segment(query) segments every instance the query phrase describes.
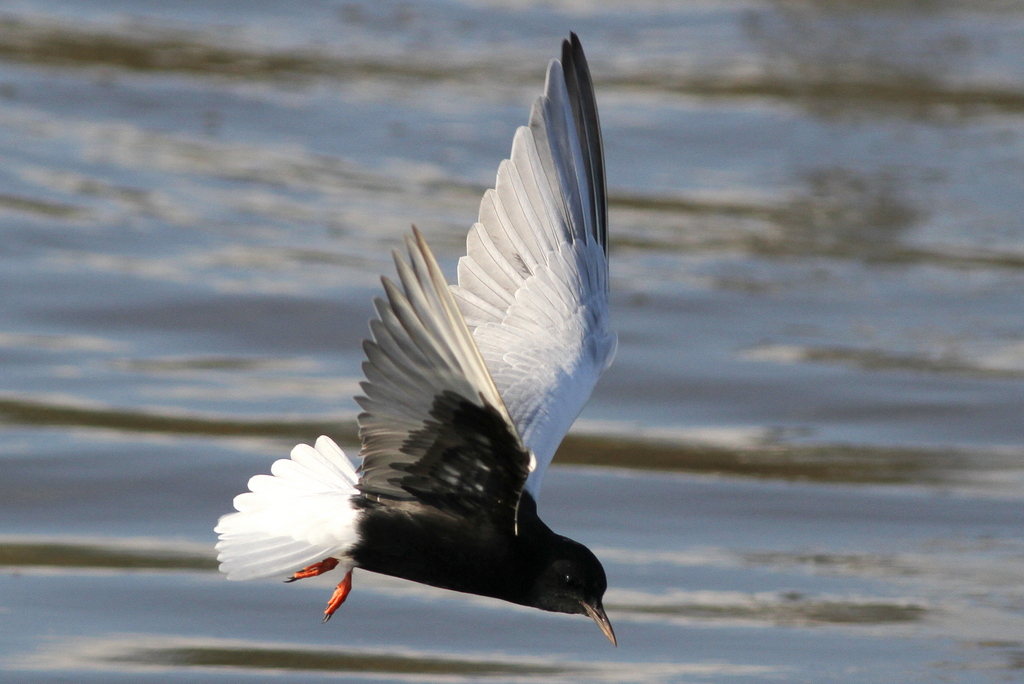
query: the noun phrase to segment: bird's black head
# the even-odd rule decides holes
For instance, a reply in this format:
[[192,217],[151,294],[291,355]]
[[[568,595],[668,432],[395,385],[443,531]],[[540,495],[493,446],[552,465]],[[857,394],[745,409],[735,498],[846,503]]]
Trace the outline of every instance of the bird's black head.
[[587,547],[565,537],[555,536],[550,552],[543,561],[542,568],[533,585],[530,597],[530,605],[547,611],[589,615],[612,643],[616,645],[616,639],[603,607],[603,596],[607,587],[606,575],[600,562]]

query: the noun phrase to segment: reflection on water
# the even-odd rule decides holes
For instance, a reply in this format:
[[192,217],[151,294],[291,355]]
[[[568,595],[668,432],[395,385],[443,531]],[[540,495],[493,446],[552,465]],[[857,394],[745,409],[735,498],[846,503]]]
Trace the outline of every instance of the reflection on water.
[[13,195],[0,195],[0,211],[13,211],[30,213],[58,219],[71,220],[85,219],[89,216],[89,212],[73,205],[63,204]]
[[314,421],[260,421],[215,419],[209,418],[160,415],[129,411],[54,405],[40,402],[14,399],[0,399],[0,421],[10,424],[54,426],[74,426],[163,433],[232,436],[249,436],[303,439],[310,435],[333,434],[337,441],[344,443],[358,442],[357,427],[354,423],[344,424],[338,422]]
[[1024,103],[1024,93],[992,88],[963,87],[956,79],[967,70],[982,41],[954,23],[944,21],[946,12],[976,6],[953,0],[896,0],[890,3],[872,0],[771,0],[769,10],[753,10],[747,15],[745,29],[763,52],[766,80],[788,86],[791,96],[817,115],[828,118],[856,116],[863,113],[943,119],[954,113],[961,116],[994,108],[1019,110]]
[[794,198],[777,216],[783,232],[782,251],[787,253],[802,252],[840,256],[873,257],[885,258],[900,241],[900,237],[918,221],[919,213],[906,198],[897,175],[885,171],[872,175],[860,175],[840,168],[813,171],[807,175],[807,193]]
[[[1024,462],[1018,449],[969,449],[961,447],[916,448],[844,444],[821,444],[787,441],[785,435],[769,431],[752,435],[742,431],[726,431],[719,436],[666,434],[613,423],[590,423],[589,432],[575,428],[560,445],[556,456],[558,463],[699,473],[711,473],[788,480],[845,483],[885,483],[975,485],[991,480],[991,473],[1024,473]],[[229,420],[198,416],[180,416],[50,404],[42,402],[0,398],[0,421],[11,425],[80,427],[178,435],[269,438],[310,443],[314,435],[327,434],[342,444],[358,444],[358,426],[353,420],[307,421]],[[869,368],[911,368],[933,370],[925,363],[902,363],[874,359],[869,352],[859,354],[812,350],[795,350],[767,347],[746,352],[753,360],[784,360],[841,361],[853,359]],[[1019,377],[1020,373],[994,372],[995,377]]]
[[607,436],[596,438],[578,434],[566,439],[557,455],[561,462],[588,465],[622,466],[687,472],[725,474],[786,480],[804,480],[816,482],[966,484],[970,481],[968,473],[979,473],[988,468],[1014,470],[1020,465],[1019,454],[977,453],[952,449],[875,448],[867,446],[836,444],[793,444],[766,442],[739,447],[699,442],[686,443],[637,440]]
[[777,625],[823,625],[827,624],[868,625],[914,622],[925,618],[928,611],[925,607],[904,601],[848,600],[808,597],[795,592],[786,592],[779,594],[736,595],[718,596],[705,594],[696,598],[669,596],[651,604],[622,602],[620,598],[606,606],[612,616],[635,614],[710,621],[766,622]]
[[152,544],[132,547],[128,544],[102,544],[85,542],[63,543],[51,541],[13,541],[0,538],[0,567],[13,568],[17,567],[78,568],[105,568],[127,570],[141,570],[145,569],[160,570],[210,570],[218,568],[212,554],[196,554],[170,548],[153,548]]
[[[9,17],[0,21],[0,59],[52,67],[75,68],[102,67],[117,70],[145,72],[177,72],[206,76],[212,75],[246,79],[286,79],[291,86],[316,78],[347,79],[407,79],[433,81],[457,81],[499,77],[526,83],[536,80],[539,71],[535,66],[491,60],[474,65],[450,63],[438,54],[435,61],[428,59],[411,60],[402,56],[332,54],[314,47],[269,49],[247,43],[238,36],[213,35],[149,24],[143,21],[127,21],[118,26],[92,26],[51,19]],[[207,124],[218,130],[218,122],[212,121]]]
[[814,362],[851,364],[865,370],[906,370],[927,373],[943,373],[961,374],[980,378],[1013,379],[1024,377],[1024,345],[1013,344],[979,353],[953,347],[931,354],[895,354],[873,349],[861,349],[837,347],[804,347],[797,345],[763,345],[743,351],[747,359],[785,363]]
[[289,670],[304,671],[463,676],[461,677],[558,676],[568,672],[564,667],[495,662],[480,662],[442,658],[429,658],[397,654],[383,654],[294,649],[209,647],[196,645],[189,647],[145,648],[107,657],[104,662],[114,665],[133,665],[183,667],[232,667],[259,670]]
[[[772,0],[739,15],[741,25],[763,55],[758,78],[702,73],[681,74],[652,72],[633,59],[613,73],[595,73],[596,85],[705,95],[774,97],[798,102],[820,117],[846,117],[866,113],[942,119],[991,111],[1020,111],[1024,106],[1024,91],[992,84],[967,84],[957,77],[969,70],[971,60],[984,45],[983,39],[944,22],[946,12],[962,6],[960,2],[904,0],[897,2]],[[436,49],[418,52],[416,60],[401,51],[375,51],[357,42],[346,50],[333,50],[325,44],[297,47],[255,43],[243,32],[217,35],[180,26],[175,28],[138,18],[111,23],[70,22],[53,17],[6,16],[0,23],[0,59],[58,68],[104,68],[107,79],[115,79],[118,72],[168,73],[287,81],[290,87],[325,80],[460,82],[499,81],[529,87],[541,72],[532,65],[485,52],[453,58]],[[215,134],[222,130],[223,112],[206,110],[205,130]],[[920,31],[921,24],[935,23],[935,30]]]
[[633,220],[647,223],[688,218],[731,222],[738,228],[730,245],[728,230],[708,230],[706,224],[698,239],[688,238],[685,231],[673,230],[667,240],[657,240],[658,233],[649,230],[646,240],[628,235],[615,241],[615,245],[645,248],[721,249],[726,246],[745,248],[756,254],[780,256],[795,255],[817,255],[874,260],[927,260],[948,262],[951,257],[908,247],[902,239],[916,225],[927,218],[925,211],[916,205],[904,179],[896,170],[886,169],[873,173],[860,173],[838,167],[817,169],[806,172],[789,198],[773,206],[688,201],[649,197],[613,197],[611,210],[622,209],[636,214]]
[[59,652],[44,651],[25,659],[21,665],[29,669],[56,670],[82,667],[141,673],[151,669],[158,672],[171,668],[178,671],[212,668],[221,674],[235,670],[246,676],[275,673],[362,674],[393,677],[400,681],[433,681],[475,681],[479,678],[496,678],[502,681],[592,681],[625,682],[663,681],[683,676],[776,676],[781,669],[725,663],[619,663],[597,660],[578,662],[562,660],[556,664],[541,659],[490,655],[441,655],[398,649],[388,651],[242,641],[210,638],[202,640],[142,635],[80,640],[61,645]]

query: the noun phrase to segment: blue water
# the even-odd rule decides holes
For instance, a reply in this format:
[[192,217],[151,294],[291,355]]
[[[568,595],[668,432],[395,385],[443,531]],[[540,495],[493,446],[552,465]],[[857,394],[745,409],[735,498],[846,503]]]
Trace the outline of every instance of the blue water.
[[[1010,3],[946,0],[662,3],[654,2],[270,2],[15,2],[0,20],[0,682],[292,681],[983,682],[1016,680],[1024,665],[1024,297],[1024,40],[1024,10]],[[616,358],[546,479],[540,513],[553,528],[594,548],[609,572],[608,609],[621,645],[613,650],[592,623],[356,572],[353,595],[329,624],[318,623],[333,581],[229,583],[212,568],[213,525],[246,482],[297,443],[329,432],[352,454],[362,340],[382,275],[412,222],[422,229],[451,278],[479,200],[543,84],[544,67],[570,29],[581,35],[594,73],[606,145],[612,228],[612,318],[621,344]]]

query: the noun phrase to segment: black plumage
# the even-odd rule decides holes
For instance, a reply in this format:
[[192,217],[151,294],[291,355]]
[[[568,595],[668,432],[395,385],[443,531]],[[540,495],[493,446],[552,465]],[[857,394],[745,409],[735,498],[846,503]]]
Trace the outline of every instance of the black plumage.
[[556,612],[592,614],[614,644],[614,636],[601,603],[607,585],[603,566],[585,546],[551,531],[539,517],[533,497],[523,490],[528,473],[529,455],[494,407],[482,407],[449,391],[436,397],[430,413],[433,419],[410,435],[395,458],[379,457],[363,464],[363,475],[358,486],[363,496],[355,501],[365,512],[359,525],[360,542],[350,552],[357,567],[446,589],[481,595]]

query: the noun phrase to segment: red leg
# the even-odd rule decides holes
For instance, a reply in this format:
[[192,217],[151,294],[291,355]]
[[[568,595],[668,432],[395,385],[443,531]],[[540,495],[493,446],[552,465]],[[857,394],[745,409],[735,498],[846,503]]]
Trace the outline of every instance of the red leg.
[[332,557],[328,557],[322,561],[313,564],[295,573],[284,581],[287,583],[306,578],[320,575],[336,568],[339,563],[338,559]]
[[352,586],[352,570],[349,570],[342,581],[338,585],[329,601],[324,613],[323,623],[327,622],[338,608],[343,604],[351,590]]

